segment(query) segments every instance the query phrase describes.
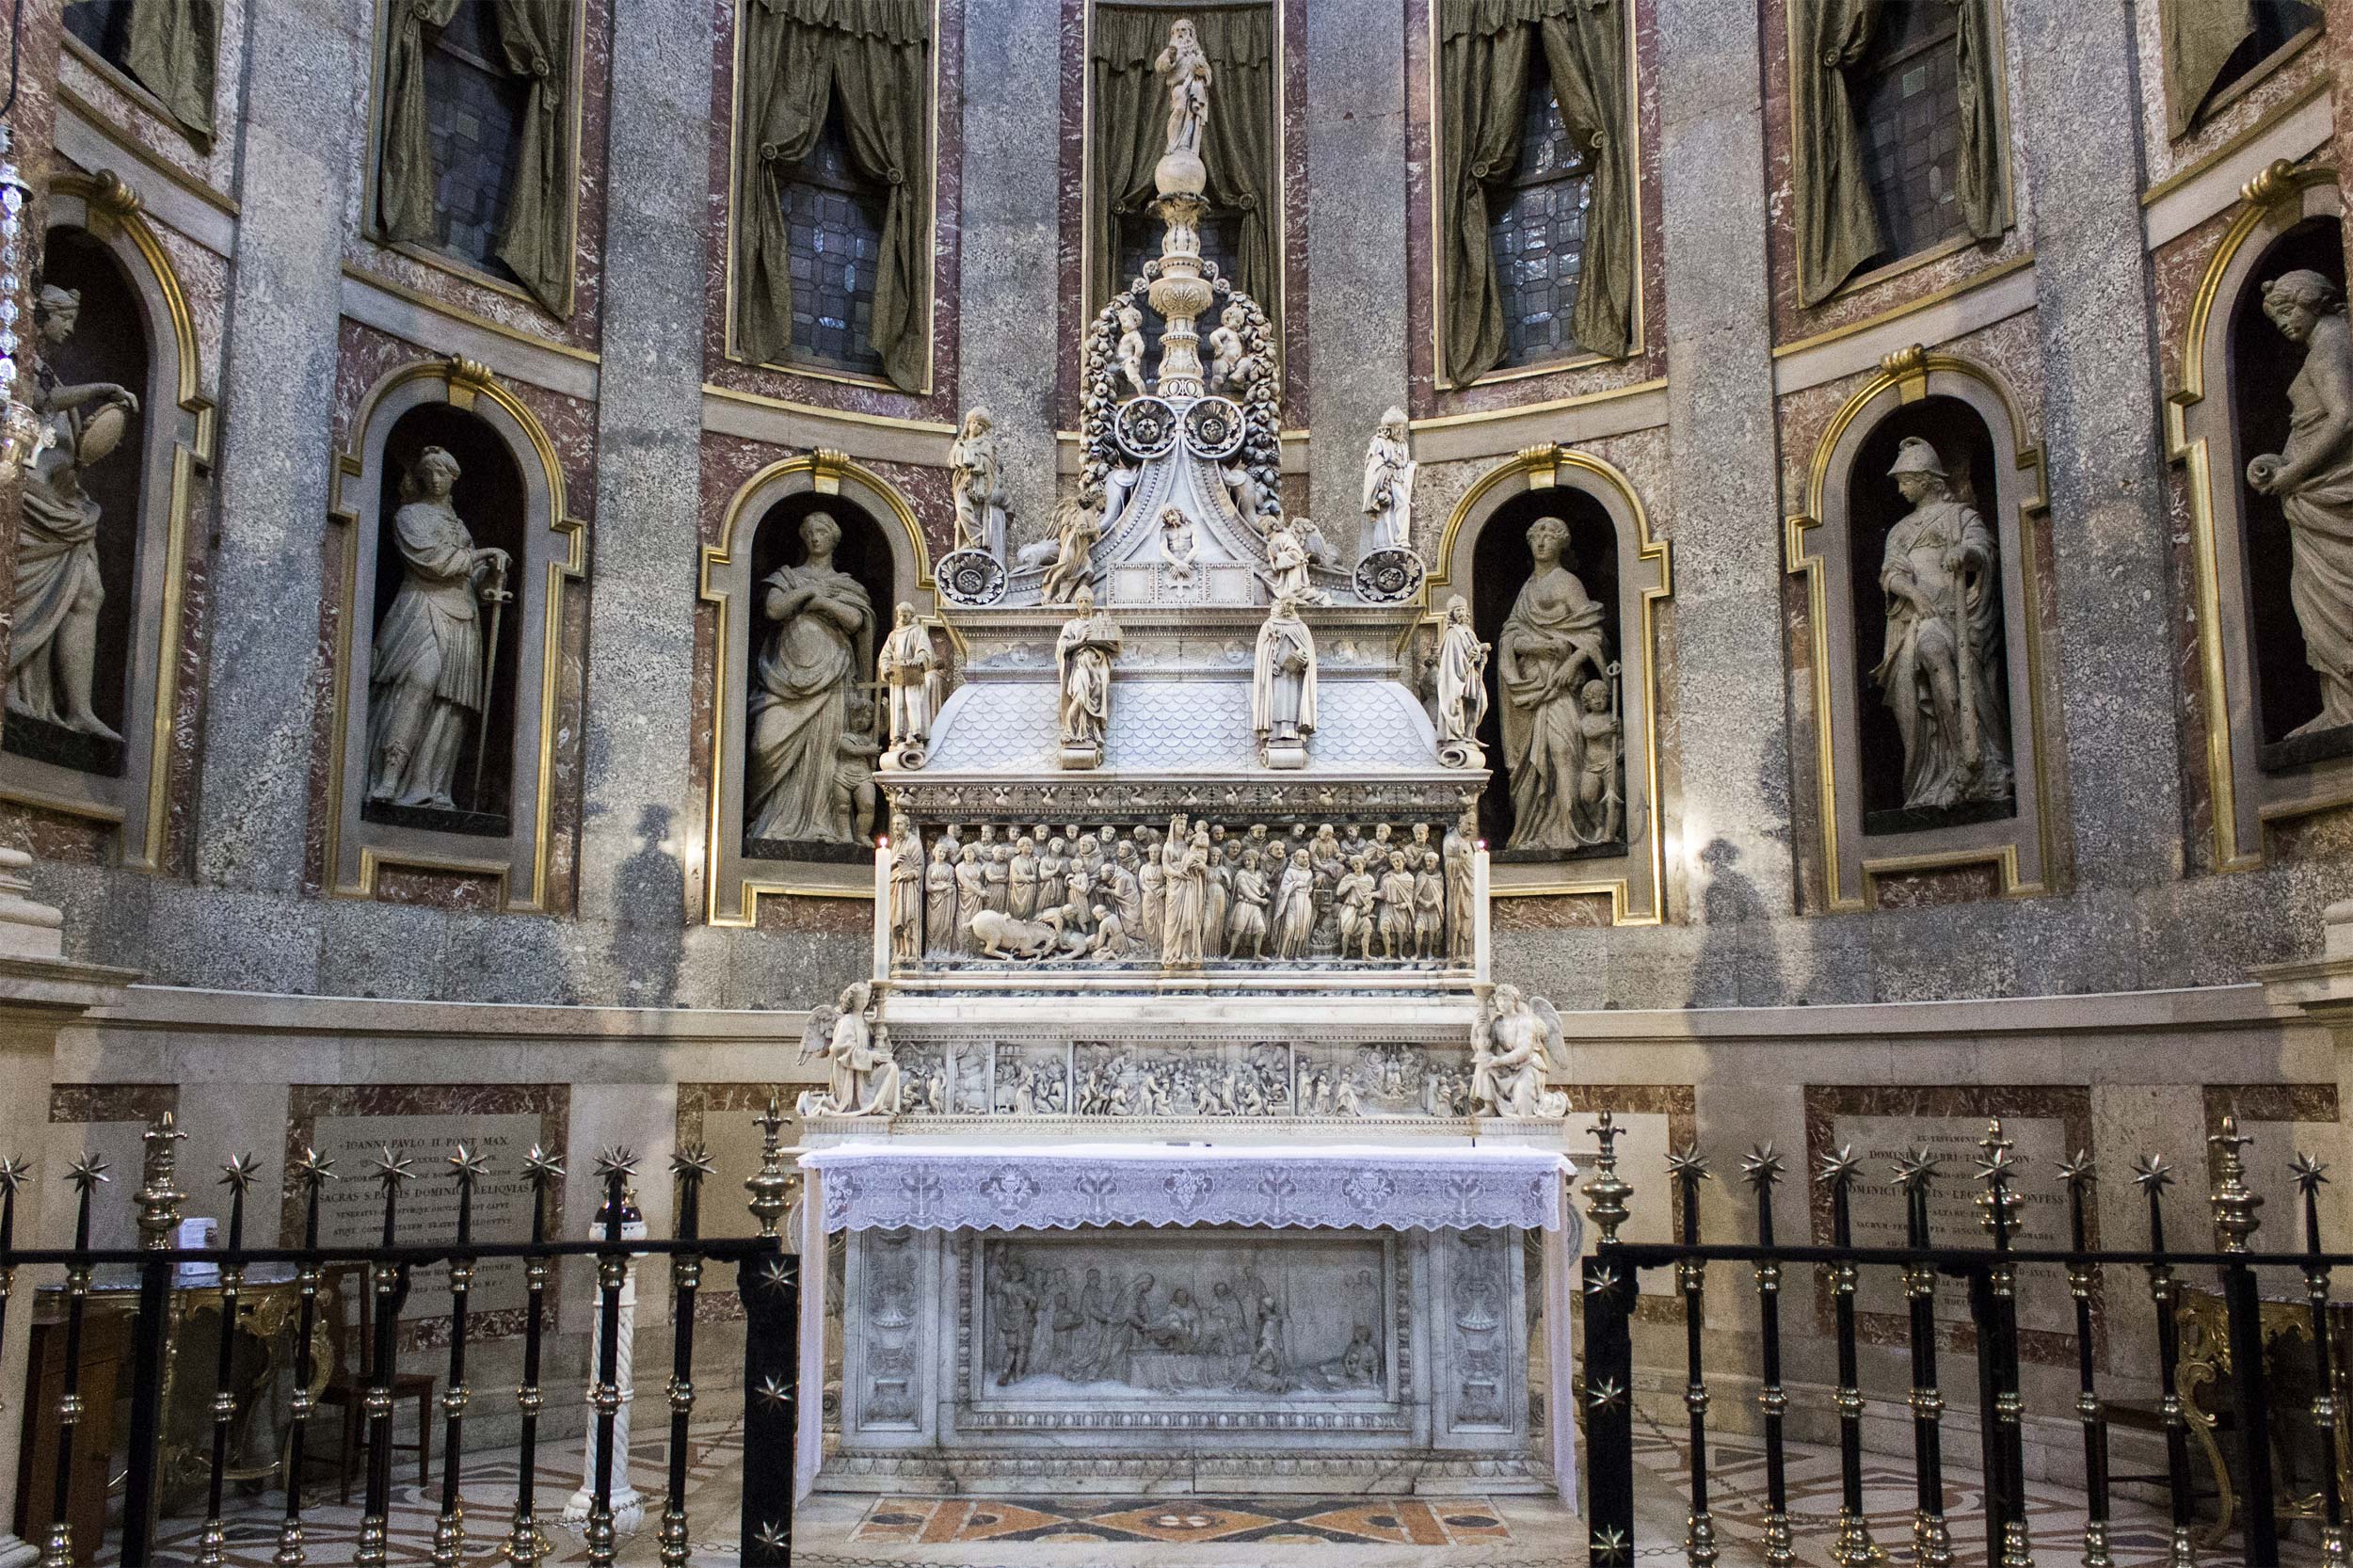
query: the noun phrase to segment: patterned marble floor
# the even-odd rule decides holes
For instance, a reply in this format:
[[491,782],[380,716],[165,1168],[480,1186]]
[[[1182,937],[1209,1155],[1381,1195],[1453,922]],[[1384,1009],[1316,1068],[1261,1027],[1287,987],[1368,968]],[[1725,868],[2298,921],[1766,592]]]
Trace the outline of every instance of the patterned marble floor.
[[[1587,1563],[1584,1523],[1548,1499],[1503,1497],[1056,1497],[1012,1494],[991,1497],[814,1497],[797,1518],[795,1568],[1558,1568]],[[1680,1434],[1646,1421],[1637,1429],[1637,1528],[1628,1564],[1681,1562],[1686,1512],[1686,1453]],[[696,1431],[688,1475],[696,1564],[734,1568],[742,1448],[733,1430],[717,1426]],[[1711,1445],[1712,1503],[1725,1568],[1762,1568],[1763,1449],[1746,1440],[1721,1438]],[[1840,1493],[1835,1450],[1791,1446],[1788,1479],[1801,1563],[1828,1568]],[[472,1523],[464,1561],[471,1567],[503,1560],[498,1550],[517,1479],[515,1451],[487,1451],[465,1464],[462,1487]],[[1869,1455],[1865,1473],[1866,1513],[1875,1538],[1896,1561],[1909,1560],[1913,1478],[1906,1461]],[[2030,1482],[2028,1519],[2041,1568],[2079,1568],[2084,1499],[2061,1486]],[[2143,1489],[2118,1500],[2112,1540],[2118,1568],[2155,1568],[2164,1561],[2161,1499]],[[429,1564],[439,1490],[415,1487],[413,1470],[395,1487],[388,1557],[392,1564]],[[648,1505],[645,1527],[622,1544],[621,1568],[651,1568],[667,1454],[662,1434],[634,1444],[630,1474]],[[269,1568],[282,1498],[269,1494],[241,1500],[228,1523],[230,1568]],[[331,1486],[305,1519],[310,1562],[328,1568],[350,1562],[360,1509],[333,1504]],[[1974,1474],[1951,1471],[1947,1514],[1961,1561],[1983,1560],[1983,1534]],[[581,1473],[579,1442],[543,1448],[536,1470],[542,1520],[557,1519]],[[175,1517],[163,1529],[159,1562],[193,1564],[200,1521]],[[553,1564],[586,1562],[579,1535],[549,1522]],[[2317,1562],[2309,1540],[2283,1548],[2282,1568]],[[2213,1552],[2201,1561],[2236,1561],[2236,1552]]]

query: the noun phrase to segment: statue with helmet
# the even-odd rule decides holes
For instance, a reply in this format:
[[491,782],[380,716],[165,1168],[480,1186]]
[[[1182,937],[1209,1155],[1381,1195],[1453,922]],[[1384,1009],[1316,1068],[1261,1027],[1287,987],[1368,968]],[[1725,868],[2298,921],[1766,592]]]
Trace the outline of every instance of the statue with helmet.
[[2012,787],[2007,697],[2001,678],[2002,632],[1997,540],[1977,509],[1957,497],[1935,445],[1915,435],[1902,440],[1890,473],[1911,509],[1887,533],[1879,582],[1885,596],[1884,654],[1871,674],[1895,720],[1903,747],[1903,806],[1908,809],[1945,810],[1974,803],[1995,803],[2009,799]]

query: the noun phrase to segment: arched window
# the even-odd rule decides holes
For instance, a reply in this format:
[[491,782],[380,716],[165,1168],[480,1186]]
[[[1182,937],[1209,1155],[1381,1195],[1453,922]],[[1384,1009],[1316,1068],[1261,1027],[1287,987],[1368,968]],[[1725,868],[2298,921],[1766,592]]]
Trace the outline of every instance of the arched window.
[[874,343],[873,317],[877,267],[889,198],[888,185],[859,174],[837,109],[827,115],[822,132],[808,155],[786,169],[780,183],[792,282],[790,360],[875,376],[884,374],[884,360]]
[[1804,511],[1790,520],[1789,570],[1805,578],[1814,754],[1822,884],[1831,909],[1868,907],[1879,877],[1930,872],[1981,881],[1988,896],[2044,892],[2050,856],[2040,758],[2041,685],[2036,601],[2042,510],[2039,454],[2026,442],[2006,390],[1987,372],[1961,358],[1914,348],[1891,357],[1830,422]]
[[1532,72],[1526,96],[1519,156],[1508,181],[1497,191],[1492,244],[1506,344],[1501,364],[1517,367],[1570,357],[1581,351],[1571,328],[1581,277],[1592,189],[1592,166],[1570,134],[1549,79]]

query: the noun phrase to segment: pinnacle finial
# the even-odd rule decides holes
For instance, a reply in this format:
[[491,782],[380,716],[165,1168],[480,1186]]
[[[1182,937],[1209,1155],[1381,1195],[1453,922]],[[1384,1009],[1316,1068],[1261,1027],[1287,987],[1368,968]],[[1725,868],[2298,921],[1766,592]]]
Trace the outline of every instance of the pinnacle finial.
[[235,1155],[222,1164],[221,1185],[231,1188],[235,1196],[241,1198],[248,1194],[262,1167],[258,1157],[248,1152]]
[[1749,1185],[1760,1191],[1769,1191],[1779,1182],[1785,1172],[1785,1162],[1770,1141],[1755,1146],[1742,1159],[1742,1177]]

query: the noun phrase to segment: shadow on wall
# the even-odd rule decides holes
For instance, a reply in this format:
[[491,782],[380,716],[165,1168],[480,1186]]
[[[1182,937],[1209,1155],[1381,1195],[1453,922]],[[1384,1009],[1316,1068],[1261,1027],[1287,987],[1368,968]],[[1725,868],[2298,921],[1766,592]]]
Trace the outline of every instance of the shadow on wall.
[[648,804],[643,808],[636,829],[641,844],[617,869],[616,907],[626,913],[614,928],[611,958],[621,985],[617,1001],[623,1006],[667,1007],[675,1005],[683,958],[684,869],[677,857],[663,846],[670,835],[674,810],[665,805]]
[[1735,868],[1741,851],[1720,835],[1706,844],[1698,856],[1709,878],[1700,904],[1705,935],[1694,971],[1693,988],[1686,1002],[1687,1007],[1737,1005],[1753,999],[1762,1001],[1777,1000],[1782,995],[1781,962],[1769,941],[1766,905],[1752,879]]

